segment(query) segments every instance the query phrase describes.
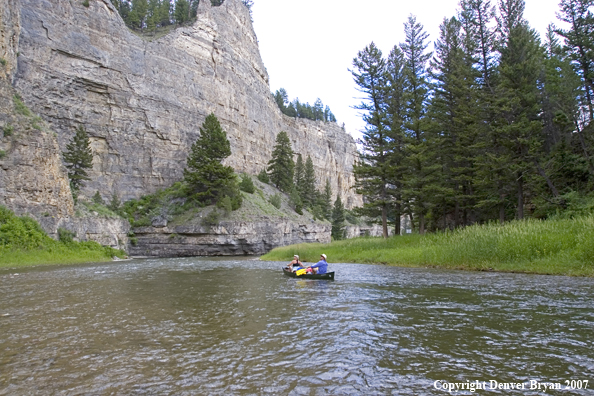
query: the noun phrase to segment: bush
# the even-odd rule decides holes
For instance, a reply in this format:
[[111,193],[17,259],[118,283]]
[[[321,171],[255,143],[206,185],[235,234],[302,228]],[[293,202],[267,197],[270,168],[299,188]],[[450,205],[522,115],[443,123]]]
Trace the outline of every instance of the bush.
[[5,158],[7,154],[6,153],[4,150],[0,150],[0,159],[1,159]]
[[290,195],[290,199],[293,207],[296,213],[300,214],[298,215],[303,215],[303,204],[298,192],[296,188],[293,188],[293,189]]
[[29,117],[33,114],[32,113],[28,108],[22,101],[20,97],[21,96],[15,95],[14,94],[13,101],[15,107],[15,111],[19,114]]
[[82,2],[83,6],[88,7],[90,6],[89,1],[90,0],[85,0]]
[[2,66],[6,66],[7,62],[4,58],[0,58],[0,63]]
[[226,196],[217,202],[217,207],[223,209],[227,215],[228,214],[233,210],[233,208],[232,201],[230,197]]
[[61,228],[58,228],[58,237],[61,242],[68,243],[73,242],[76,235],[75,233],[64,228],[59,227]]
[[92,201],[96,204],[100,205],[104,205],[104,202],[98,190],[92,198]]
[[278,209],[282,208],[281,207],[281,197],[279,194],[275,194],[269,198],[269,202],[275,207]]
[[209,227],[218,225],[220,220],[220,215],[218,211],[214,210],[213,210],[205,216],[200,223],[204,226],[208,226]]
[[264,183],[268,184],[270,182],[269,177],[265,170],[263,169],[257,176],[258,180]]
[[251,176],[244,174],[239,185],[240,190],[248,193],[253,194],[255,191],[255,187],[253,182]]
[[4,137],[7,137],[12,136],[14,129],[15,128],[11,125],[6,125],[5,127],[4,125],[3,131]]

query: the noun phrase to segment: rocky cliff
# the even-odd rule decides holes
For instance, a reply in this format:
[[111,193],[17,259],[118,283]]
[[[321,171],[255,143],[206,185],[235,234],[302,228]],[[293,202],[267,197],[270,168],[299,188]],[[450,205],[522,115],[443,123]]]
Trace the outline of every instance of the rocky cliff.
[[107,200],[115,191],[123,201],[153,192],[181,179],[189,147],[195,141],[204,118],[213,111],[228,134],[233,153],[227,162],[237,170],[254,174],[260,171],[269,160],[276,135],[283,130],[289,134],[295,151],[304,155],[311,155],[321,187],[329,178],[334,193],[339,192],[348,208],[361,203],[361,198],[352,191],[353,177],[352,170],[356,149],[353,139],[335,124],[290,118],[281,114],[270,93],[267,72],[260,58],[257,40],[251,24],[249,12],[240,0],[226,0],[221,7],[211,7],[208,1],[201,2],[197,20],[192,26],[179,28],[168,35],[153,41],[142,39],[128,30],[109,0],[90,0],[87,8],[79,0],[1,0],[9,9],[21,13],[18,67],[13,84],[23,97],[25,103],[44,118],[57,133],[59,145],[63,150],[78,125],[83,125],[90,134],[95,155],[91,179],[84,192],[89,196],[98,190]]

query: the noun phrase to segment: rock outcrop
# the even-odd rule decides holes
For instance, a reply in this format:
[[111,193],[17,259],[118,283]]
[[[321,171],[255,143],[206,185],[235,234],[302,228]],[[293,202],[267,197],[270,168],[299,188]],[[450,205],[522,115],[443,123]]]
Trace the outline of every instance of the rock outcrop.
[[316,223],[302,224],[289,220],[271,219],[267,220],[244,222],[236,222],[224,221],[213,227],[190,225],[171,227],[138,227],[134,229],[135,235],[135,245],[131,246],[130,253],[135,256],[164,257],[203,256],[254,255],[263,254],[276,247],[293,244],[318,242],[323,243],[330,243],[330,237],[331,225],[327,223]]
[[61,0],[20,0],[21,26],[18,63],[14,84],[28,106],[41,115],[57,133],[60,147],[64,148],[79,125],[83,125],[91,137],[95,157],[91,178],[84,192],[88,197],[98,191],[107,199],[115,192],[124,201],[168,186],[181,178],[189,148],[199,135],[199,127],[209,113],[215,113],[227,132],[233,154],[226,162],[240,172],[257,173],[264,168],[270,158],[276,135],[282,130],[287,131],[296,154],[311,155],[321,188],[328,177],[335,194],[339,192],[347,208],[360,204],[362,199],[351,190],[353,183],[352,165],[356,154],[355,141],[336,124],[289,118],[280,112],[270,93],[267,73],[262,61],[248,11],[240,0],[226,0],[221,7],[211,7],[208,1],[201,1],[197,20],[192,26],[180,28],[159,39],[148,41],[130,32],[109,0],[91,0],[86,8],[81,1]]

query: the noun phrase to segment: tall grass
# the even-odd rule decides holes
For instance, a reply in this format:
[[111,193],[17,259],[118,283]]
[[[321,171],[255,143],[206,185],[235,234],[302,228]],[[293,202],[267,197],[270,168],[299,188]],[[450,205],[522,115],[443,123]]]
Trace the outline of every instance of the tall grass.
[[399,236],[387,239],[375,238],[360,238],[332,243],[327,245],[317,244],[304,244],[278,248],[261,258],[265,260],[290,260],[293,254],[299,254],[302,259],[309,261],[316,261],[321,253],[327,253],[329,262],[378,263],[403,266],[424,266],[457,269],[516,272],[581,276],[594,276],[594,215],[569,219],[515,221],[502,225],[495,224],[479,225],[444,233],[429,234],[424,236],[417,235]]
[[0,267],[12,267],[45,264],[72,264],[76,263],[110,261],[115,256],[122,257],[126,256],[123,251],[103,246],[93,241],[75,242],[70,240],[60,241],[53,240],[44,232],[36,221],[28,217],[19,217],[3,206],[0,206]]

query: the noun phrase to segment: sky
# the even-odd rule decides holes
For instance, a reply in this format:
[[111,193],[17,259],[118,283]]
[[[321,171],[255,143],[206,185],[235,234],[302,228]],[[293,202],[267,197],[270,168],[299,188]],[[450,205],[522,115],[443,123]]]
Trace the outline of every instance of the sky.
[[[356,138],[361,136],[360,132],[365,127],[358,110],[352,108],[361,102],[362,94],[358,92],[351,73],[352,61],[360,50],[373,41],[386,56],[394,46],[404,41],[404,23],[410,14],[414,14],[430,35],[429,50],[433,50],[433,43],[438,37],[439,26],[445,17],[456,15],[459,0],[359,0],[302,0],[298,1],[276,0],[255,0],[252,8],[254,25],[262,58],[269,74],[271,92],[285,87],[291,100],[297,97],[300,101],[313,104],[318,97],[332,110],[341,126],[344,122],[347,132]],[[559,0],[526,0],[525,18],[543,37],[550,22],[560,24],[556,16]]]

